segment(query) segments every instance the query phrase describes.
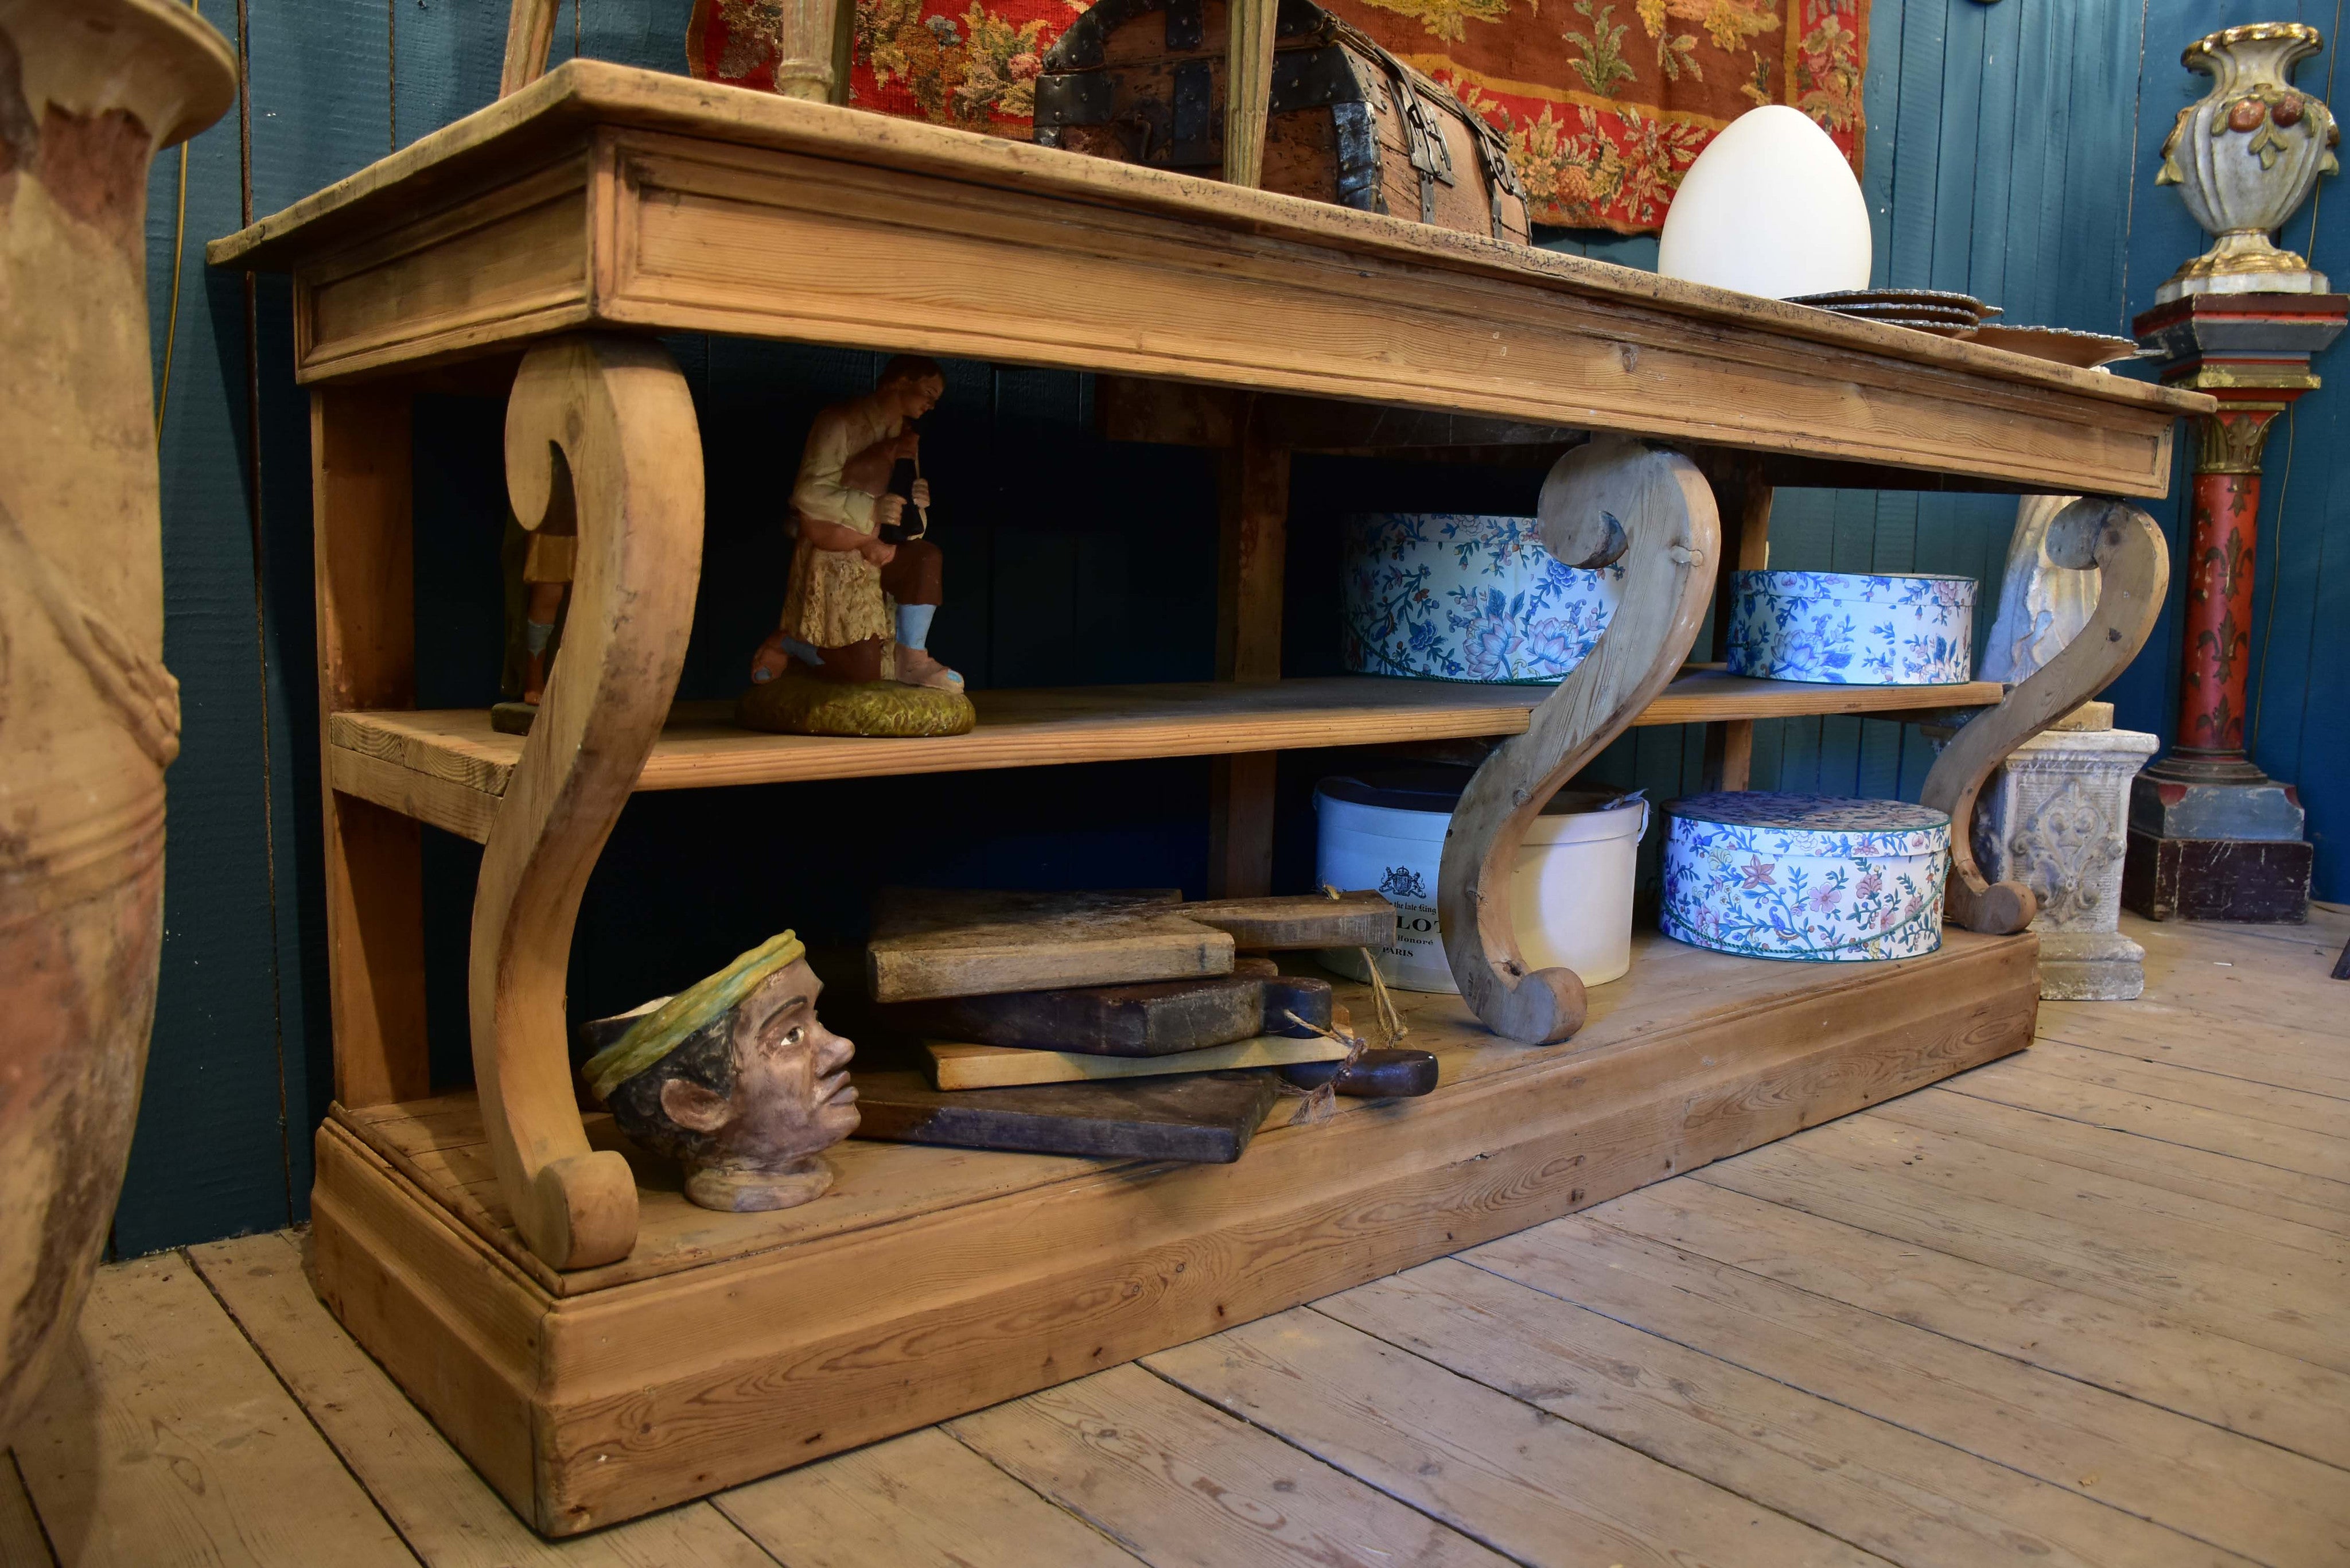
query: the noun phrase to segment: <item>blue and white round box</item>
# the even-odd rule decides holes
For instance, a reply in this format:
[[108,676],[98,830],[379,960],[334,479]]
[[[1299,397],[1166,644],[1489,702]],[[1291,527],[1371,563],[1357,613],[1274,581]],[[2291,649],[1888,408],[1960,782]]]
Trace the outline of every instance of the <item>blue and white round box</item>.
[[1734,572],[1726,668],[1731,675],[1805,682],[1889,686],[1957,684],[1971,680],[1973,608],[1978,585],[1971,577],[1921,575],[1869,575],[1769,570]]
[[1909,958],[1934,952],[1941,943],[1944,886],[1950,862],[1950,818],[1940,810],[1900,802],[1758,792],[1702,794],[1667,804],[1660,929],[1669,937],[1701,947],[1747,956],[1810,961],[1848,961]]
[[1343,659],[1355,673],[1496,683],[1551,684],[1566,677],[1596,645],[1620,597],[1622,566],[1593,571],[1565,566],[1543,546],[1535,517],[1433,514],[1370,514],[1347,518],[1343,593]]

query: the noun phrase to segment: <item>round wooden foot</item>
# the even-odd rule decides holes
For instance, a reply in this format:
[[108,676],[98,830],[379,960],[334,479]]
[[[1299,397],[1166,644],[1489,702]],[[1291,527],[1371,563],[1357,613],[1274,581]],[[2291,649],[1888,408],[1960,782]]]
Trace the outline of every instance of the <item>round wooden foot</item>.
[[1979,893],[1954,878],[1946,891],[1945,913],[1948,922],[1982,934],[2003,935],[2018,934],[2027,929],[2037,913],[2037,896],[2028,885],[2012,881],[1988,885]]
[[534,1252],[561,1269],[579,1269],[618,1262],[628,1257],[635,1242],[638,1216],[634,1176],[625,1158],[616,1151],[603,1150],[554,1160],[540,1168],[533,1184],[533,1213],[516,1220]]
[[1552,967],[1524,974],[1505,986],[1497,984],[1487,996],[1491,1012],[1479,1009],[1488,1025],[1507,1038],[1527,1044],[1546,1044],[1563,1042],[1580,1030],[1587,1015],[1587,999],[1585,985],[1572,970]]

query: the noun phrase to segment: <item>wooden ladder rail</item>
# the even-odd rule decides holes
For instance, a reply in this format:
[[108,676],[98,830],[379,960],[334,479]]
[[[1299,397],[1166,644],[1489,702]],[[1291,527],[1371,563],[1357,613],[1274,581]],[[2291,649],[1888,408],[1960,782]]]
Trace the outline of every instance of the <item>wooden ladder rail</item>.
[[1580,977],[1565,967],[1529,971],[1514,930],[1510,888],[1524,833],[1555,794],[1638,715],[1680,669],[1707,613],[1720,547],[1720,519],[1712,490],[1690,458],[1619,437],[1602,436],[1562,457],[1544,483],[1539,507],[1544,543],[1557,559],[1589,569],[1624,562],[1621,600],[1596,648],[1532,713],[1528,730],[1495,749],[1478,769],[1454,814],[1442,853],[1439,905],[1440,928],[1451,972],[1470,1007],[1496,1033],[1534,1044],[1565,1040],[1581,1027],[1586,1010]]
[[572,507],[577,518],[577,562],[565,641],[485,846],[473,916],[469,987],[472,1045],[481,1111],[501,1189],[525,1242],[552,1267],[572,1269],[619,1261],[634,1248],[637,1222],[636,1182],[621,1154],[590,1149],[576,1099],[566,1020],[567,975],[576,919],[588,879],[666,718],[682,667],[700,570],[704,478],[698,427],[686,381],[668,351],[650,339],[585,333],[541,340],[526,353],[510,395],[505,429],[505,472],[515,515],[534,530]]
[[2014,750],[2103,690],[2140,651],[2159,617],[2168,581],[2168,548],[2160,530],[2144,510],[2117,499],[2085,498],[2074,502],[2050,524],[2046,547],[2050,559],[2062,567],[2101,569],[2100,595],[2094,613],[2080,633],[2049,662],[2011,690],[2000,705],[1978,713],[1961,727],[1931,768],[1919,798],[1951,815],[1951,866],[1945,896],[1945,919],[1951,923],[1989,935],[2024,931],[2038,913],[2037,897],[2022,882],[1987,883],[1973,857],[1971,830],[1976,801],[1984,784]]
[[499,97],[503,99],[522,89],[545,73],[552,47],[555,25],[560,6],[559,0],[511,0],[506,40],[503,57]]

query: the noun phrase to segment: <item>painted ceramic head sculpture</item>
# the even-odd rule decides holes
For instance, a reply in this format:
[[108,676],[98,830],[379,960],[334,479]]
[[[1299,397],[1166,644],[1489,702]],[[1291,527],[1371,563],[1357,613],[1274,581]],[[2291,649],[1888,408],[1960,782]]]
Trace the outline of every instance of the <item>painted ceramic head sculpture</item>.
[[814,1199],[828,1189],[833,1176],[820,1152],[855,1131],[859,1120],[847,1071],[854,1043],[827,1031],[816,1012],[821,983],[805,962],[805,947],[787,930],[685,991],[585,1028],[589,1040],[603,1045],[581,1070],[589,1088],[630,1139],[686,1167],[686,1196],[703,1208],[739,1211],[785,1208]]

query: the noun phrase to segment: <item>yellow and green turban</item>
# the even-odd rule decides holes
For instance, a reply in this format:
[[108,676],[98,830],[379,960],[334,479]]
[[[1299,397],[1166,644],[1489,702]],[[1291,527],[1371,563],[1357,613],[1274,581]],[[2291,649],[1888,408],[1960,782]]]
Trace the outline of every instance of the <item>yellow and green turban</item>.
[[656,1064],[691,1036],[736,1006],[767,978],[803,957],[806,950],[793,931],[787,930],[740,956],[723,969],[672,996],[632,1024],[625,1033],[586,1063],[581,1070],[598,1103],[605,1103],[619,1086]]

